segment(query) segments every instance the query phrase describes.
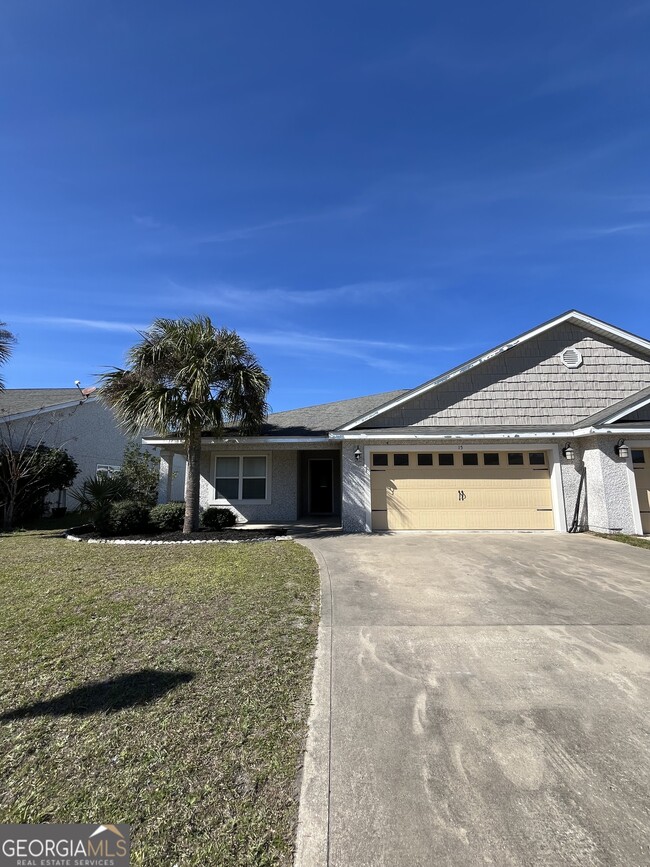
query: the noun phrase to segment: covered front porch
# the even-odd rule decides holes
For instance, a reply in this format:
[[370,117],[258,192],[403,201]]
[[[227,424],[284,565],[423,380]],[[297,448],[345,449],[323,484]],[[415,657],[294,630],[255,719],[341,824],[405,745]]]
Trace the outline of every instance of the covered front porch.
[[[244,437],[215,439],[206,437],[202,444],[200,491],[201,508],[217,506],[230,508],[236,515],[238,524],[289,527],[335,526],[340,522],[342,493],[341,476],[341,446],[324,437],[277,442],[271,437]],[[183,462],[183,442],[170,440],[154,442],[151,438],[147,444],[160,448],[160,469],[159,502],[168,502],[173,498],[175,467]]]

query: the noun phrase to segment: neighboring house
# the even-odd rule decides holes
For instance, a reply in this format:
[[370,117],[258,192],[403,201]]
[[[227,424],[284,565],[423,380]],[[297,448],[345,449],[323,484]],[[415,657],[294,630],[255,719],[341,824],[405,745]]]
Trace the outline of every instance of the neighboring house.
[[[345,531],[429,529],[442,530],[566,530],[572,527],[607,532],[650,533],[650,342],[581,313],[572,310],[416,388],[272,414],[258,437],[203,435],[201,503],[232,506],[241,521],[288,522],[307,516],[340,516]],[[164,479],[183,443],[172,438],[146,438],[145,442],[161,450],[162,500],[171,495]]]
[[[95,393],[86,394],[76,388],[7,389],[0,393],[0,442],[15,446],[24,441],[34,444],[41,442],[45,445],[64,448],[75,460],[79,467],[79,473],[74,483],[75,487],[84,478],[100,473],[110,473],[120,466],[124,450],[129,438],[119,426],[111,410],[99,401]],[[173,498],[183,499],[184,475],[184,461],[179,460],[172,490]],[[56,499],[56,495],[51,495],[50,500]]]

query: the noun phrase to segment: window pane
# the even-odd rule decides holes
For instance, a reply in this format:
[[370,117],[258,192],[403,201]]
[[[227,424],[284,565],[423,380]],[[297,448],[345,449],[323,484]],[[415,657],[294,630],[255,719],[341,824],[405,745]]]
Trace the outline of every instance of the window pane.
[[640,450],[632,449],[631,453],[632,455],[632,462],[635,464],[641,464],[645,463],[645,458],[644,451]]
[[379,454],[375,453],[373,456],[373,466],[388,466],[388,454]]
[[418,466],[433,466],[433,454],[418,454]]
[[244,478],[249,477],[266,477],[266,457],[243,457],[243,474]]
[[539,465],[544,466],[546,462],[545,457],[545,453],[541,452],[542,453],[529,453],[529,463],[532,465]]
[[409,466],[409,454],[394,454],[394,466]]
[[230,478],[216,478],[216,493],[217,499],[221,499],[234,500],[238,499],[239,493],[239,480]]
[[453,453],[440,453],[438,456],[438,460],[439,466],[454,466],[454,457]]
[[220,478],[228,477],[233,478],[238,478],[239,474],[239,457],[218,457],[216,463],[216,475]]
[[474,453],[463,453],[462,457],[464,466],[474,466],[478,465],[478,454]]
[[492,466],[499,465],[500,462],[498,453],[484,453],[483,458],[484,465],[488,466]]
[[523,453],[508,453],[508,465],[523,465],[524,459]]
[[266,480],[262,478],[247,479],[243,479],[242,499],[246,500],[251,499],[265,499],[266,495]]

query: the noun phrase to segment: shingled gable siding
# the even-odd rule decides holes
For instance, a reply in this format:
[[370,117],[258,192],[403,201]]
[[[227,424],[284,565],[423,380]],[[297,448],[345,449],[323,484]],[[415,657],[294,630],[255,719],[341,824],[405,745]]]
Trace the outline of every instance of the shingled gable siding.
[[[563,323],[550,331],[513,348],[404,404],[380,415],[364,424],[366,428],[389,428],[428,425],[472,424],[499,425],[535,425],[572,424],[650,385],[650,358],[621,345],[606,340],[584,329],[569,323]],[[571,346],[577,347],[583,355],[583,364],[577,369],[567,369],[558,357],[562,350]]]

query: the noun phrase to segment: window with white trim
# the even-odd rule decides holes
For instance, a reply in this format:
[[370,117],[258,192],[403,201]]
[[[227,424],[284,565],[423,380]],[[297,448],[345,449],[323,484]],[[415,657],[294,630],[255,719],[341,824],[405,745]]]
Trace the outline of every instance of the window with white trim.
[[267,457],[262,455],[229,455],[216,457],[215,468],[215,496],[216,500],[239,501],[263,501],[267,499]]
[[118,465],[97,464],[96,467],[96,477],[105,476],[112,477],[122,468]]

